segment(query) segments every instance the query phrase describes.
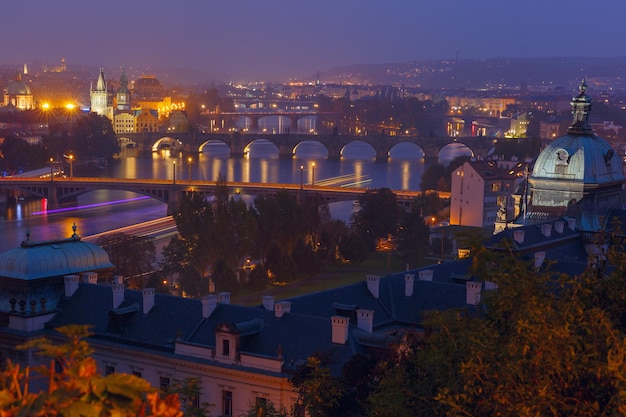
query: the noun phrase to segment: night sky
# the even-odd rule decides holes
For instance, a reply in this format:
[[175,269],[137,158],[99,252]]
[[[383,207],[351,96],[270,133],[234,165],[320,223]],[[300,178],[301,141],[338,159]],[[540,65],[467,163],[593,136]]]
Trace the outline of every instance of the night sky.
[[626,0],[526,0],[522,1],[492,0],[314,0],[107,0],[1,0],[2,34],[0,38],[0,64],[16,64],[41,62],[56,66],[63,55],[67,62],[106,67],[169,68],[197,69],[220,81],[241,80],[283,81],[288,78],[301,79],[340,65],[417,61],[447,58],[470,58],[572,56],[614,57],[626,55]]

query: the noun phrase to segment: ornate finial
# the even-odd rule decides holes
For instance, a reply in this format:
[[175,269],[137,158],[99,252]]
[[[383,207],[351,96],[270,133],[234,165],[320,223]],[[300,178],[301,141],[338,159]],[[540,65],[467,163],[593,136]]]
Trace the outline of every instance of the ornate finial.
[[77,227],[75,222],[74,221],[72,228],[73,233],[71,237],[71,238],[75,239],[79,239],[79,237],[76,233]]
[[574,116],[572,125],[568,128],[568,134],[589,135],[593,135],[593,131],[588,123],[588,118],[591,107],[591,99],[586,94],[587,85],[585,79],[583,79],[579,88],[579,94],[573,98],[571,103],[572,107],[572,115]]

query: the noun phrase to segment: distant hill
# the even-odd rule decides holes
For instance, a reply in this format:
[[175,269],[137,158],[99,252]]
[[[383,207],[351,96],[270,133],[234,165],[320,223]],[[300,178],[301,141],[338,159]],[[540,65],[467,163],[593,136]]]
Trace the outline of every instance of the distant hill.
[[573,84],[578,84],[582,78],[598,85],[609,84],[616,87],[626,87],[623,79],[626,72],[626,57],[606,58],[574,57],[550,57],[548,58],[498,58],[482,60],[450,60],[378,64],[366,64],[336,67],[320,74],[320,80],[325,83],[346,83],[419,87],[427,89],[492,88],[499,85],[503,88],[519,87],[523,83],[529,86],[544,86],[553,88],[557,86],[569,87]]

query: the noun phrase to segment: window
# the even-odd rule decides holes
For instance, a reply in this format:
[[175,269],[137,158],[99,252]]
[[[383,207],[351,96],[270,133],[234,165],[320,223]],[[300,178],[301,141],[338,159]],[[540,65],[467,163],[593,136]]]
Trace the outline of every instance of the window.
[[167,395],[169,388],[170,382],[170,378],[168,377],[161,376],[160,379],[160,387],[161,395],[163,396]]
[[110,365],[106,365],[108,366],[105,366],[105,375],[109,375],[115,373],[115,367]]
[[267,399],[262,397],[256,397],[255,404],[255,417],[264,417],[266,416],[267,408]]
[[132,371],[132,375],[133,375],[137,377],[142,378],[142,373],[139,371]]
[[223,390],[222,393],[222,415],[227,416],[233,416],[232,412],[233,400],[232,391],[227,390]]
[[230,352],[230,345],[229,340],[223,339],[222,342],[222,354],[225,356],[229,356]]

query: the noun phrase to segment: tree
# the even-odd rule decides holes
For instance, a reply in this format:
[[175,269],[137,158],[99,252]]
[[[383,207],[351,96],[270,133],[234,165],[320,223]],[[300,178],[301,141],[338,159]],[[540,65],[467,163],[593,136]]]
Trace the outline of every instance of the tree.
[[408,211],[404,212],[401,218],[397,241],[398,243],[398,250],[402,253],[404,261],[408,264],[414,267],[418,265],[423,259],[428,246],[430,230],[426,224],[422,215],[422,208],[415,205]]
[[325,417],[340,416],[344,415],[339,408],[340,399],[346,394],[345,389],[339,378],[332,375],[329,368],[329,364],[330,358],[325,354],[317,354],[308,358],[306,363],[298,368],[295,374],[290,380],[291,384],[295,387],[298,393],[298,403],[305,407],[311,417]]
[[212,270],[212,277],[215,287],[217,291],[225,291],[230,292],[234,294],[238,292],[239,288],[239,282],[235,273],[222,259],[217,261]]
[[[67,326],[56,329],[66,339],[62,344],[56,344],[43,337],[22,345],[21,349],[36,349],[36,354],[45,358],[50,358],[50,365],[38,367],[32,370],[28,367],[23,368],[8,361],[0,376],[0,414],[7,417],[20,416],[100,416],[123,415],[181,417],[180,404],[177,395],[170,395],[161,400],[158,391],[145,380],[128,374],[116,373],[105,376],[98,374],[96,361],[91,357],[92,351],[84,339],[89,334],[85,326]],[[30,391],[36,377],[47,381],[47,389],[36,392]]]
[[343,258],[355,264],[361,263],[367,259],[369,250],[367,242],[358,234],[353,232],[339,242],[338,247],[339,252]]
[[87,160],[95,158],[110,158],[121,150],[114,131],[111,120],[104,116],[94,113],[78,118],[71,134],[76,138],[74,147],[78,157],[83,160]]
[[115,265],[115,272],[128,278],[129,288],[140,289],[144,287],[144,274],[154,270],[154,264],[156,260],[156,248],[151,238],[125,234],[126,233],[111,233],[97,239],[96,244],[106,250],[112,263]]
[[368,190],[358,198],[357,203],[358,210],[352,216],[351,221],[351,225],[354,231],[360,235],[367,244],[369,250],[373,250],[376,246],[377,239],[385,238],[396,233],[398,225],[399,215],[399,209],[396,196],[389,188],[382,188],[380,189]]
[[[424,337],[414,339],[399,347],[396,361],[389,366],[372,400],[378,412],[373,415],[508,415],[597,416],[620,415],[626,411],[626,337],[617,325],[619,315],[613,315],[613,301],[602,298],[605,282],[623,280],[623,276],[599,274],[596,264],[577,277],[553,272],[548,266],[538,270],[532,263],[520,261],[510,252],[500,255],[498,268],[489,268],[481,278],[496,283],[498,289],[483,295],[481,314],[472,314],[468,311],[448,311],[431,313],[425,323]],[[381,411],[387,406],[395,406],[396,412]],[[623,273],[624,265],[616,265],[617,274]],[[402,402],[392,403],[394,399],[405,398]]]
[[30,145],[25,141],[9,134],[0,145],[0,171],[5,171],[8,173],[19,172],[20,169],[25,170],[29,170],[41,167],[48,163],[50,155],[42,145]]

